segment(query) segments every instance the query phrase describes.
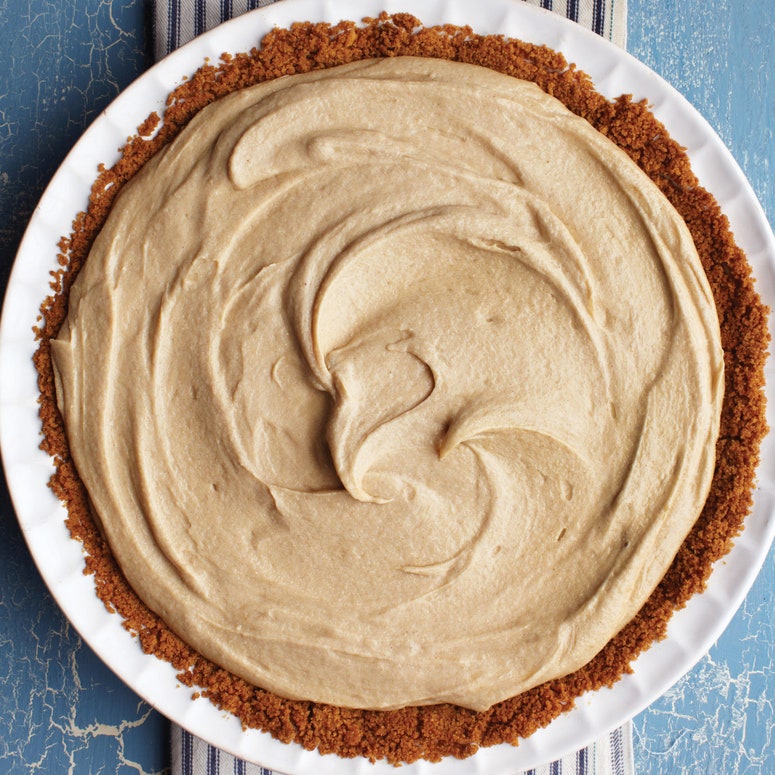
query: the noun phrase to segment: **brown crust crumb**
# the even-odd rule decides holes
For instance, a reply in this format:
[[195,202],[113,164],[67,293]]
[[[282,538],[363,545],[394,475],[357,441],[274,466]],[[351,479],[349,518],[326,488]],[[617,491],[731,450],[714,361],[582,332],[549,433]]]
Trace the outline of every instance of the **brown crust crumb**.
[[[86,212],[76,217],[71,235],[60,242],[59,270],[52,272],[52,295],[42,303],[35,364],[38,371],[43,439],[41,448],[52,455],[57,469],[49,484],[68,509],[67,527],[85,549],[86,573],[94,576],[97,593],[109,610],[123,617],[125,629],[136,635],[144,651],[173,663],[181,682],[239,718],[244,726],[262,729],[284,742],[296,742],[311,750],[396,763],[470,756],[481,746],[518,742],[572,707],[582,693],[614,684],[642,651],[664,636],[671,614],[704,588],[713,563],[728,552],[750,509],[760,443],[766,432],[763,370],[769,341],[768,312],[754,289],[751,270],[713,196],[698,185],[686,155],[644,104],[623,96],[611,102],[595,91],[589,78],[551,49],[497,36],[480,36],[467,27],[445,26],[426,28],[410,14],[382,15],[361,25],[347,21],[335,25],[302,23],[269,32],[259,48],[243,54],[223,55],[220,64],[206,64],[170,94],[163,119],[152,113],[123,148],[118,162],[112,168],[100,167]],[[564,678],[551,681],[479,713],[446,704],[389,711],[352,710],[284,699],[251,685],[204,659],[176,636],[135,595],[118,568],[90,512],[88,498],[71,458],[55,395],[49,345],[66,317],[68,292],[120,189],[153,154],[175,137],[201,108],[228,92],[265,80],[366,58],[402,55],[444,58],[481,65],[534,82],[623,148],[658,185],[688,224],[711,284],[719,315],[726,366],[726,387],[714,480],[705,508],[665,577],[638,615],[585,667]]]

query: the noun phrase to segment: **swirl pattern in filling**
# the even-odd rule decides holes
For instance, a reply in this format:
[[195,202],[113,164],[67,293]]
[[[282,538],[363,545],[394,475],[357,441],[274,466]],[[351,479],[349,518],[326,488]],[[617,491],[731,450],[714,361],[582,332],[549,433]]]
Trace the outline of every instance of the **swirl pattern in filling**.
[[710,484],[723,390],[723,359],[713,299],[687,228],[660,192],[623,152],[535,85],[471,65],[427,59],[398,58],[368,61],[269,82],[231,94],[204,110],[124,188],[71,291],[68,317],[52,347],[60,405],[74,459],[112,550],[135,591],[186,641],[219,665],[279,695],[348,707],[389,708],[446,701],[478,710],[584,665],[633,617],[663,575],[702,508]]

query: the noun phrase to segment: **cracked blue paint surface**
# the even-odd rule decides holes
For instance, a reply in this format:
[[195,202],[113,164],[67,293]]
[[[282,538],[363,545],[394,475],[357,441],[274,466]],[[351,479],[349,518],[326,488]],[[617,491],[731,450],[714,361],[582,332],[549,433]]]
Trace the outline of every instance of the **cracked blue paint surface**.
[[0,773],[118,773],[122,775],[163,772],[167,763],[167,722],[120,682],[80,639],[61,614],[38,576],[15,525],[7,494],[2,494],[3,544],[0,556]]
[[773,584],[775,565],[771,559],[734,620],[719,641],[694,669],[636,719],[634,727],[634,750],[639,772],[666,775],[677,772],[747,775],[775,773],[775,618],[773,614]]
[[[161,773],[168,767],[167,722],[129,690],[103,665],[66,622],[48,594],[25,547],[3,481],[0,502],[0,773]],[[135,0],[0,0],[0,282],[4,291],[12,260],[28,219],[47,182],[82,131],[150,62],[147,34],[151,3]],[[731,149],[759,197],[772,224],[775,219],[775,141],[775,2],[740,3],[735,0],[629,0],[629,50],[668,80],[699,109]],[[775,557],[773,553],[731,625],[704,660],[634,721],[635,768],[639,774],[766,775],[775,772]]]

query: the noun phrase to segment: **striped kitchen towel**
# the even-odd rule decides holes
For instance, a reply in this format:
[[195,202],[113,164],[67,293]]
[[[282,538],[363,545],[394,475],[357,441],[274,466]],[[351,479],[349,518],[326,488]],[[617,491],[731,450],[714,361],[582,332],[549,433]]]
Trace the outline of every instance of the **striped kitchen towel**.
[[[157,60],[204,32],[227,20],[244,12],[271,4],[277,0],[154,0],[154,51]],[[623,48],[626,43],[626,14],[627,0],[522,0],[530,4],[554,11],[592,30]]]
[[[282,0],[154,0],[154,54],[159,59],[200,34],[237,15]],[[631,775],[634,771],[631,722],[627,722],[578,751],[530,770],[512,773],[514,775]],[[276,775],[273,771],[261,766],[245,762],[212,746],[173,723],[171,737],[172,775]],[[626,0],[522,0],[527,3],[554,11],[589,28],[623,48],[626,41]]]
[[[634,772],[631,723],[627,722],[586,747],[564,757],[529,770],[516,772],[512,775],[630,775]],[[258,765],[248,763],[210,745],[174,724],[172,728],[172,775],[280,775],[269,769]]]

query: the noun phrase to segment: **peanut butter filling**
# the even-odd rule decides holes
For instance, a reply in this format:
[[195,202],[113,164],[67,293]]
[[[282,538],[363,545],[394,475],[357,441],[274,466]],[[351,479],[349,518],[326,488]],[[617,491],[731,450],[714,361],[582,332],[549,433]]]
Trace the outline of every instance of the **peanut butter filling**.
[[198,652],[250,682],[283,696],[345,707],[384,709],[448,702],[479,710],[582,667],[636,614],[667,570],[702,509],[710,486],[723,392],[723,358],[713,298],[687,226],[658,189],[618,147],[533,84],[468,64],[403,57],[361,62],[243,88],[204,109],[125,186],[69,294],[69,315],[51,346],[70,450],[108,541],[126,577],[145,603]]

